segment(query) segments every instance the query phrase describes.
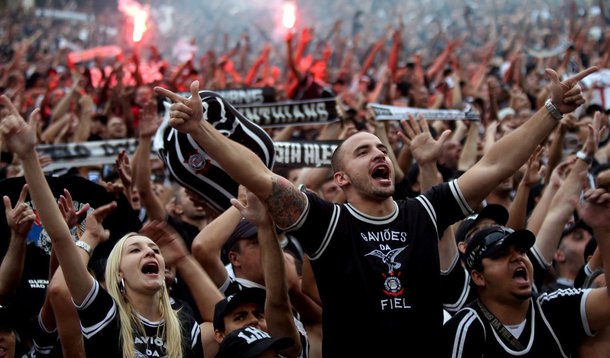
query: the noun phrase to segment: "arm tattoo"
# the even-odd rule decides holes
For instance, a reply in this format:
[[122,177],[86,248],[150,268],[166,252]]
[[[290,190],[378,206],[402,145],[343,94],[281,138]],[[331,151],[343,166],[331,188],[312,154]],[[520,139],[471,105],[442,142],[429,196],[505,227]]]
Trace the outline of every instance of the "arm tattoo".
[[272,177],[272,192],[266,200],[266,203],[269,211],[277,226],[284,228],[289,226],[296,222],[305,208],[306,204],[306,196],[301,192],[289,181],[285,178],[281,177]]

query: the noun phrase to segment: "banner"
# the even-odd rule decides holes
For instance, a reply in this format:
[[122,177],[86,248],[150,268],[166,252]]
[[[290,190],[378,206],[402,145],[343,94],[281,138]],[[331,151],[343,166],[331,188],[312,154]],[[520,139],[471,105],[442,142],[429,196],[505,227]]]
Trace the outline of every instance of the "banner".
[[250,105],[236,105],[235,107],[247,118],[251,121],[262,127],[268,128],[273,127],[281,127],[289,125],[299,125],[322,124],[331,123],[339,120],[337,109],[337,104],[335,98],[323,99],[279,102],[270,104]]
[[262,87],[260,88],[246,88],[236,89],[216,90],[215,92],[227,100],[227,101],[235,106],[244,105],[251,105],[256,104],[271,103],[276,101],[276,91],[274,87]]
[[86,13],[66,10],[48,9],[39,9],[41,8],[35,10],[35,15],[39,17],[48,17],[56,19],[69,20],[79,21],[86,22],[95,22],[95,15]]
[[460,111],[460,110],[425,109],[412,107],[406,107],[386,105],[375,103],[371,103],[367,105],[374,110],[376,120],[399,120],[406,119],[409,113],[415,116],[421,112],[426,120],[464,120],[479,121],[480,117],[478,113],[472,110],[472,106],[467,106],[465,110]]
[[535,50],[537,49],[527,49],[526,51],[528,55],[533,57],[540,58],[546,58],[555,56],[563,54],[572,44],[570,42],[564,41],[558,45],[553,48],[549,49]]
[[[340,119],[337,110],[336,98],[323,98],[310,100],[290,101],[270,103],[265,103],[237,104],[233,102],[228,98],[223,96],[226,91],[213,91],[219,94],[235,107],[238,111],[248,119],[259,126],[265,128],[282,127],[292,125],[314,125],[331,123]],[[242,103],[249,96],[253,95],[257,92],[228,94]],[[190,93],[182,93],[181,96],[190,97]],[[259,99],[261,94],[265,95],[264,92],[259,92]]]
[[134,138],[122,139],[103,141],[93,141],[78,143],[73,143],[50,145],[40,145],[36,147],[38,153],[49,156],[54,161],[43,169],[47,172],[71,167],[90,166],[108,164],[114,164],[119,153],[124,149],[131,157],[135,152],[138,141]]
[[292,142],[278,141],[274,143],[276,155],[275,158],[275,165],[283,167],[330,167],[332,153],[342,141],[304,141]]
[[[92,141],[88,142],[50,145],[39,145],[36,149],[41,154],[50,156],[54,162],[44,168],[45,172],[73,167],[94,166],[110,164],[114,164],[119,153],[124,149],[130,157],[134,154],[138,143],[134,137],[130,139],[102,141]],[[286,167],[321,167],[330,166],[330,160],[332,153],[341,141],[300,141],[290,142],[278,141],[273,143],[275,150],[275,165]],[[151,157],[158,157],[157,153],[151,149]]]
[[[240,105],[248,105],[268,103],[272,103],[276,101],[276,88],[268,86],[267,87],[239,88],[234,89],[214,90],[215,93],[217,93],[224,98],[230,103],[235,106]],[[190,92],[180,92],[179,95],[186,97],[190,97]],[[200,91],[200,97],[202,91]]]

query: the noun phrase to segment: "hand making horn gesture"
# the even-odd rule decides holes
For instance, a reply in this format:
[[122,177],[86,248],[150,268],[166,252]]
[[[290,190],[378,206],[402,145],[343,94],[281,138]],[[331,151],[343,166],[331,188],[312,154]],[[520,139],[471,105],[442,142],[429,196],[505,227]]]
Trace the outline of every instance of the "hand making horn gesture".
[[599,69],[595,66],[592,66],[578,73],[563,81],[560,81],[558,74],[553,69],[547,68],[546,73],[551,82],[550,87],[550,99],[553,104],[561,114],[566,114],[573,111],[585,102],[580,86],[578,86],[578,82],[585,78],[590,74],[595,72]]
[[170,108],[170,117],[169,124],[180,132],[187,133],[191,133],[197,129],[201,120],[203,119],[203,105],[199,93],[199,81],[192,82],[190,87],[191,93],[191,97],[187,98],[179,95],[176,93],[161,87],[155,87],[154,89],[156,93],[167,97],[173,102]]

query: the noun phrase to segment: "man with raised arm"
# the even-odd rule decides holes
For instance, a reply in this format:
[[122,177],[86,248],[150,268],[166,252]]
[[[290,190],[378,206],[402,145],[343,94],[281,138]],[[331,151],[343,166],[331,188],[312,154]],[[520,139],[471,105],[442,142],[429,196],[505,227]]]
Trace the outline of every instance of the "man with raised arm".
[[[312,193],[300,191],[286,179],[273,173],[247,148],[226,138],[207,121],[207,106],[226,106],[221,99],[204,107],[198,95],[199,84],[196,80],[191,86],[191,98],[185,98],[163,88],[155,88],[156,92],[171,99],[170,125],[192,137],[235,180],[246,187],[266,203],[275,223],[298,238],[311,261],[323,306],[323,353],[325,357],[348,356],[387,356],[396,354],[437,356],[438,346],[422,342],[440,342],[443,318],[440,290],[440,271],[437,240],[446,227],[472,212],[472,207],[480,203],[490,191],[527,161],[530,155],[559,122],[562,115],[573,111],[585,101],[577,82],[598,69],[591,67],[562,82],[553,70],[548,70],[551,96],[544,107],[518,129],[502,139],[475,165],[456,180],[438,185],[414,199],[394,201],[393,165],[387,155],[388,150],[377,137],[369,133],[360,132],[345,140],[333,153],[332,162],[335,181],[345,193],[347,203],[339,205],[324,201]],[[430,153],[440,150],[450,132],[444,132],[436,141],[430,134],[424,119],[401,122],[410,140],[424,143],[419,148]],[[420,166],[435,165],[434,161],[427,162],[425,155],[420,157]]]

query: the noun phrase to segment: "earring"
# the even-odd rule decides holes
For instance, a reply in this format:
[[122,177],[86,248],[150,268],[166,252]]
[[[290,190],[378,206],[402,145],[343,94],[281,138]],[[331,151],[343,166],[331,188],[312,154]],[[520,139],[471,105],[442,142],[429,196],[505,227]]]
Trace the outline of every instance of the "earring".
[[125,293],[125,286],[123,277],[120,277],[119,281],[118,282],[118,287],[120,292],[124,295]]

